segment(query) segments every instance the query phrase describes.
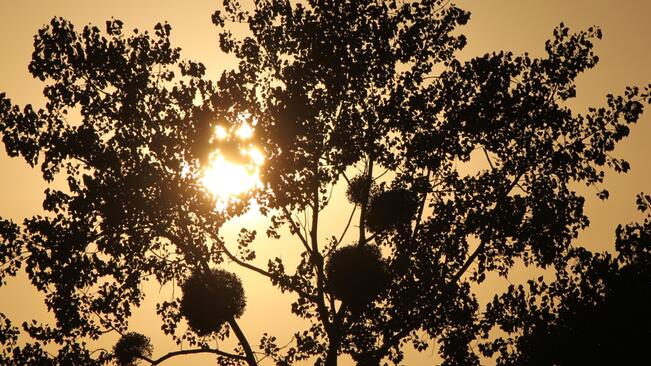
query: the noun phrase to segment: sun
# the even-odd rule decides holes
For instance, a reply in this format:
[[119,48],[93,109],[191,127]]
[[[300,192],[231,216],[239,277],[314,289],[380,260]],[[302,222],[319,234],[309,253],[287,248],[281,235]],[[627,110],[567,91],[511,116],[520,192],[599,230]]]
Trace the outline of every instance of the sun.
[[[247,143],[253,135],[254,127],[245,122],[241,122],[237,127],[230,130],[221,125],[215,127],[213,138],[224,142],[222,150],[218,149],[211,154],[210,160],[203,172],[201,179],[202,184],[214,195],[218,202],[218,206],[224,206],[228,201],[238,199],[239,195],[261,186],[260,173],[260,168],[264,162],[264,155],[251,143]],[[235,146],[238,151],[226,151]]]
[[212,193],[219,198],[229,198],[251,190],[257,187],[261,184],[259,177],[259,170],[256,166],[253,170],[251,167],[228,161],[224,156],[218,154],[212,158],[212,160],[209,165],[205,170],[202,179],[202,184]]

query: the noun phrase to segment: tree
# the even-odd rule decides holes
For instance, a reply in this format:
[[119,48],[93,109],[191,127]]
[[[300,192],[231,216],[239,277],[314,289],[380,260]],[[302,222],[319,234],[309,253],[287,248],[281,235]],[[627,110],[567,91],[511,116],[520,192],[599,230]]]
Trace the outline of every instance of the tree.
[[[470,14],[444,1],[310,1],[306,3],[275,0],[258,2],[250,12],[231,0],[213,15],[222,50],[240,60],[237,69],[224,72],[217,83],[208,81],[202,64],[180,60],[180,51],[169,44],[170,25],[158,24],[152,32],[125,34],[121,21],[109,20],[104,31],[90,25],[78,33],[68,21],[57,18],[37,33],[30,72],[45,83],[46,109],[18,108],[2,95],[0,102],[0,129],[7,152],[41,168],[46,181],[64,177],[67,190],[47,190],[44,207],[50,214],[31,218],[20,225],[2,220],[2,281],[24,267],[34,287],[46,294],[46,303],[57,324],[23,324],[23,330],[33,342],[17,346],[19,330],[3,315],[3,359],[21,363],[120,361],[117,350],[127,349],[125,360],[139,359],[154,364],[179,355],[198,352],[215,353],[219,364],[257,364],[256,353],[236,319],[245,305],[237,277],[218,268],[226,259],[268,278],[281,291],[297,295],[291,312],[311,322],[308,329],[296,331],[294,343],[282,351],[272,335],[264,335],[260,352],[282,366],[309,358],[318,364],[335,365],[339,354],[349,354],[360,366],[401,361],[407,343],[422,351],[437,341],[446,364],[478,364],[480,355],[469,344],[478,339],[488,342],[481,352],[510,354],[487,334],[509,313],[509,299],[524,295],[512,288],[485,311],[479,308],[474,291],[491,271],[505,276],[516,261],[566,274],[565,260],[575,254],[584,266],[591,261],[569,249],[571,240],[589,223],[574,183],[601,184],[606,167],[626,173],[629,164],[610,155],[616,143],[625,137],[651,99],[648,88],[629,87],[623,96],[608,96],[607,105],[576,115],[565,104],[575,93],[574,78],[597,63],[591,43],[602,35],[596,27],[574,34],[561,24],[545,47],[547,55],[541,58],[499,52],[460,63],[454,54],[466,44],[455,28],[466,23]],[[214,149],[237,156],[238,141],[212,137],[216,126],[235,130],[243,117],[255,124],[254,143],[267,159],[261,170],[262,185],[216,211],[215,199],[198,180]],[[148,339],[128,332],[131,309],[143,300],[140,284],[151,276],[161,283],[184,283],[183,298],[160,303],[157,310],[164,322],[163,331],[175,340],[195,347],[151,359]],[[255,232],[243,228],[234,251],[232,242],[220,238],[221,225],[247,210],[252,197],[270,222],[266,235],[278,238],[287,227],[302,250],[298,268],[289,271],[279,257],[262,269],[253,264]],[[336,184],[347,184],[351,219],[341,231],[329,228],[326,241],[319,220]],[[133,346],[95,353],[80,338],[98,339],[106,332],[117,332],[138,341]],[[184,296],[203,289],[211,298],[228,292],[230,297],[216,318]],[[240,342],[235,350],[212,349],[208,340],[232,335]],[[459,163],[482,161],[485,167],[467,175],[457,169]],[[230,33],[233,22],[247,24],[247,34],[239,38]],[[50,342],[61,346],[58,356],[49,356],[42,347]],[[563,307],[546,309],[554,316],[565,318]],[[67,121],[73,107],[81,111],[78,120]],[[184,318],[192,325],[185,333],[178,326]],[[576,282],[558,281],[558,288],[571,288]],[[522,314],[520,327],[536,324]],[[532,291],[535,298],[544,297],[545,291]]]
[[[651,339],[651,316],[647,313],[651,300],[651,275],[650,271],[651,223],[648,213],[643,223],[618,226],[616,233],[616,248],[618,253],[615,259],[610,254],[591,253],[582,248],[574,248],[567,256],[570,266],[564,271],[557,272],[555,281],[548,284],[542,278],[528,281],[527,286],[511,286],[507,292],[495,298],[486,311],[484,326],[488,332],[497,324],[508,333],[511,337],[498,337],[482,345],[484,354],[499,354],[498,365],[557,365],[596,364],[634,364],[646,358],[645,344]],[[651,206],[651,196],[638,195],[638,208],[646,212]]]

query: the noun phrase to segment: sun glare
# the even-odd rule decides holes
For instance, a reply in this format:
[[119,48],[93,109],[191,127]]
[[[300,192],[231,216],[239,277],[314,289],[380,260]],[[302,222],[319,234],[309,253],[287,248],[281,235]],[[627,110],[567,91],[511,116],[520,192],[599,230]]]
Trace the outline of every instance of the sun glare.
[[212,193],[221,198],[227,198],[251,190],[259,185],[260,181],[257,169],[252,169],[246,166],[227,161],[223,156],[217,155],[210,164],[210,166],[205,170],[202,182]]
[[219,125],[215,127],[214,136],[219,140],[223,140],[227,138],[229,134],[225,127]]
[[248,123],[244,123],[236,130],[236,134],[240,139],[245,140],[251,138],[253,135],[253,129]]
[[[259,169],[264,161],[264,156],[260,150],[249,144],[249,146],[239,151],[245,163],[231,161],[217,149],[212,155],[209,164],[205,169],[201,180],[202,184],[217,198],[217,209],[225,207],[226,203],[241,194],[249,191],[261,185],[259,174]],[[238,127],[230,131],[222,126],[217,126],[214,131],[214,138],[221,141],[225,141],[230,138],[234,138],[243,141],[250,139],[253,136],[254,130],[248,123],[242,122]]]

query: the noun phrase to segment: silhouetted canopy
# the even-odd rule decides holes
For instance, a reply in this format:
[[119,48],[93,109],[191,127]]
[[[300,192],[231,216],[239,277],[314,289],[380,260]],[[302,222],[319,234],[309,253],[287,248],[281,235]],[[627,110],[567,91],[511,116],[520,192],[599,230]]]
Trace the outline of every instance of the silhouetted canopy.
[[[203,64],[181,59],[180,50],[170,44],[170,24],[157,24],[152,31],[126,31],[122,21],[111,19],[101,28],[91,25],[78,29],[65,19],[55,18],[36,33],[29,72],[44,83],[45,106],[15,106],[5,94],[0,94],[0,131],[7,153],[40,168],[45,182],[62,181],[65,187],[49,186],[43,204],[46,214],[30,217],[21,224],[0,219],[0,283],[4,283],[22,268],[56,320],[52,323],[30,322],[20,328],[0,313],[0,364],[106,364],[121,352],[92,349],[107,333],[128,334],[133,309],[143,303],[142,283],[154,280],[159,286],[184,284],[182,292],[155,305],[163,333],[185,349],[163,355],[155,360],[193,353],[212,353],[220,365],[257,364],[258,355],[285,366],[302,361],[332,366],[340,355],[348,355],[360,365],[400,364],[409,346],[421,352],[436,344],[444,365],[478,365],[482,356],[496,356],[499,364],[572,364],[581,354],[594,359],[629,351],[621,361],[640,354],[648,340],[648,223],[619,231],[617,259],[574,248],[571,241],[589,224],[579,187],[602,184],[606,169],[625,173],[630,166],[612,152],[651,101],[650,88],[628,87],[621,96],[608,95],[605,104],[578,114],[567,106],[576,93],[575,80],[599,61],[592,48],[602,31],[594,27],[574,33],[561,23],[539,57],[496,51],[461,62],[457,54],[467,43],[459,27],[467,23],[470,14],[445,0],[389,1],[363,0],[257,1],[249,7],[227,0],[213,16],[221,50],[239,63],[212,82]],[[217,210],[215,197],[200,182],[214,150],[237,152],[238,142],[214,139],[215,126],[233,127],[244,118],[256,128],[252,141],[264,154],[260,185]],[[291,313],[303,320],[286,348],[271,332],[251,341],[235,319],[244,313],[244,295],[239,279],[221,269],[226,263],[269,280],[279,291],[292,293]],[[237,238],[223,238],[223,224],[248,210],[252,197],[268,222],[267,237],[280,239],[278,255],[260,266],[256,258],[256,232],[243,226]],[[489,274],[506,276],[516,263],[556,273],[556,282],[533,281],[498,295],[487,308],[481,307],[475,294]],[[331,200],[350,213],[344,227],[328,227],[320,218]],[[297,244],[301,256],[283,261],[280,253]],[[150,354],[145,338],[138,338],[139,355]],[[239,346],[227,350],[221,340],[234,336]]]

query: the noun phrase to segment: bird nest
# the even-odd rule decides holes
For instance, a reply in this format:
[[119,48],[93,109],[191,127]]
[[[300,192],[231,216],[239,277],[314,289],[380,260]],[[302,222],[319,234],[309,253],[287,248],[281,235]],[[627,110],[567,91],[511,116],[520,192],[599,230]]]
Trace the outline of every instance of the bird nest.
[[187,320],[190,327],[199,335],[206,335],[219,330],[224,323],[242,315],[246,304],[244,292],[241,281],[235,274],[219,269],[214,269],[208,275],[196,271],[182,286],[183,295],[180,310],[182,316]]
[[337,249],[332,253],[326,266],[328,285],[334,296],[352,308],[362,307],[371,301],[387,286],[389,279],[386,263],[382,258],[379,248],[369,245],[352,245]]

